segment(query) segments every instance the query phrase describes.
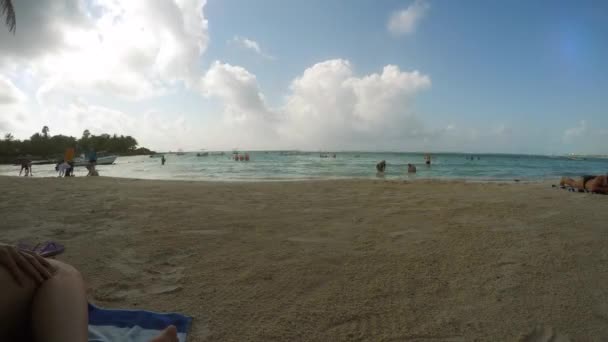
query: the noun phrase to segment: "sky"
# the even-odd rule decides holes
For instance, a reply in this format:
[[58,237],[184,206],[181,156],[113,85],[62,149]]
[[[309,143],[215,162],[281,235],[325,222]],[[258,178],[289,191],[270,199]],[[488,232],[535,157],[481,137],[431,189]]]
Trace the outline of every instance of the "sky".
[[157,150],[243,150],[272,149],[451,152],[553,154],[608,154],[608,43],[608,2],[602,1],[387,0],[381,1],[345,0],[262,0],[16,0],[17,29],[13,35],[5,26],[0,29],[0,132],[23,140],[48,125],[51,133],[80,136],[86,128],[93,134],[112,133],[133,135],[142,146]]

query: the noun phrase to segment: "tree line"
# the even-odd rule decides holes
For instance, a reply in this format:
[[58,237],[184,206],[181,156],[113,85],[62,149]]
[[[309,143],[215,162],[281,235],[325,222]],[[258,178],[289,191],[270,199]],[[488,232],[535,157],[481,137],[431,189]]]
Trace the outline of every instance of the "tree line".
[[75,148],[77,155],[93,151],[101,153],[124,155],[149,154],[153,152],[143,147],[138,147],[138,143],[136,139],[131,136],[103,134],[97,135],[92,135],[88,129],[84,131],[82,137],[78,139],[72,136],[58,135],[53,136],[49,134],[50,130],[48,126],[44,126],[41,132],[33,134],[29,139],[21,140],[15,139],[12,134],[8,133],[0,141],[0,162],[4,163],[13,162],[20,158],[27,158],[32,160],[39,159],[61,159],[68,148]]

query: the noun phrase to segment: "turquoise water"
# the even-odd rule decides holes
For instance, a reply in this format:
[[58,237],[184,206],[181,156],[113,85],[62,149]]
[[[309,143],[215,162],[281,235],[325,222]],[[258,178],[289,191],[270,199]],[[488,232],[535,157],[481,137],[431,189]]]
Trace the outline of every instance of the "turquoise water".
[[[433,163],[429,168],[424,163],[424,155],[413,153],[388,153],[348,152],[336,153],[336,158],[320,158],[319,153],[315,152],[288,155],[278,152],[250,152],[251,162],[236,162],[231,159],[231,152],[221,155],[212,155],[205,157],[197,157],[195,152],[183,155],[167,154],[167,164],[161,167],[160,158],[151,158],[147,156],[119,157],[114,165],[98,166],[101,176],[149,179],[205,180],[218,181],[291,180],[349,178],[376,178],[375,164],[384,159],[387,163],[385,178],[390,179],[432,178],[443,179],[488,180],[511,180],[516,179],[533,181],[538,180],[555,179],[563,175],[574,176],[585,174],[608,174],[608,159],[590,158],[583,160],[572,160],[561,157],[483,154],[474,155],[456,154],[433,154]],[[34,177],[51,177],[56,176],[53,165],[34,165]],[[0,165],[0,175],[17,175],[20,171],[18,166]],[[418,172],[414,175],[407,175],[407,163],[416,164]],[[76,176],[86,176],[86,168],[76,168]],[[474,160],[466,159],[473,156]]]

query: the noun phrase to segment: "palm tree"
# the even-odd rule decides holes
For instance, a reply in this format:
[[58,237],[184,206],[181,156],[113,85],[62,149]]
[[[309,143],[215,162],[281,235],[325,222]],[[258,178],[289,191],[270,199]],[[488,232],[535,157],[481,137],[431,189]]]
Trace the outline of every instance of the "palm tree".
[[2,15],[6,17],[5,22],[9,29],[9,32],[15,33],[16,29],[16,17],[14,9],[12,2],[12,0],[0,0],[0,11]]
[[48,136],[48,132],[50,131],[49,127],[45,125],[44,127],[43,125],[42,132],[44,137],[47,138]]

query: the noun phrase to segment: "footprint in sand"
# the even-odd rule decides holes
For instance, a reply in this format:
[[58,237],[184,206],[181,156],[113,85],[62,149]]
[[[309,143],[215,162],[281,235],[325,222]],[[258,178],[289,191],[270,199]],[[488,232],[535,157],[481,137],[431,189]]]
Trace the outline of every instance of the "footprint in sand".
[[95,289],[93,296],[96,300],[100,301],[113,302],[123,301],[127,298],[133,297],[137,297],[142,295],[141,284],[133,285],[135,284],[117,283],[110,283],[101,286]]
[[138,257],[133,249],[126,249],[120,252],[121,256],[121,262],[114,263],[113,267],[120,272],[123,276],[120,283],[113,282],[105,284],[94,290],[94,297],[96,300],[113,302],[122,301],[128,298],[132,298],[150,295],[172,294],[182,290],[182,284],[184,276],[185,267],[179,266],[179,260],[189,255],[176,255],[165,258],[151,258],[151,260],[163,260],[150,262]]
[[519,339],[520,342],[570,342],[571,340],[566,336],[555,331],[552,327],[546,326],[543,327],[537,326],[533,331]]
[[317,238],[299,237],[291,237],[286,240],[288,241],[294,242],[309,243],[329,243],[333,242],[332,240],[324,238]]
[[178,232],[181,234],[187,234],[206,235],[223,235],[228,233],[228,232],[224,230],[220,230],[208,229],[206,230],[183,230]]

